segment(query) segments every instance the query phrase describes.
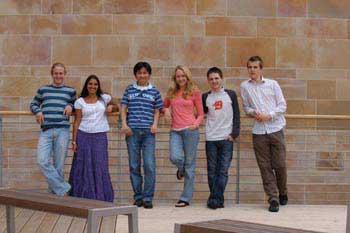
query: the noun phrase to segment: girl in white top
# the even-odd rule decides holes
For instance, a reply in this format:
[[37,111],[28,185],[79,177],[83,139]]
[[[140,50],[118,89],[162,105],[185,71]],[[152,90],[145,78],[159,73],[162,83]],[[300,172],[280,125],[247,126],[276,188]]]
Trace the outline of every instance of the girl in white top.
[[83,97],[78,98],[74,104],[75,109],[81,110],[82,116],[80,124],[78,129],[87,133],[92,133],[105,132],[109,131],[109,126],[106,114],[106,111],[111,112],[112,105],[107,106],[106,110],[106,106],[111,100],[111,96],[107,94],[101,94],[100,98],[94,103],[89,103],[85,101]]
[[69,180],[72,187],[70,192],[72,196],[94,199],[113,202],[114,198],[114,193],[109,173],[108,158],[108,146],[107,131],[109,131],[109,126],[106,113],[112,112],[113,108],[111,104],[112,97],[108,94],[104,94],[101,89],[98,77],[94,75],[90,75],[85,82],[80,98],[74,104],[76,114],[73,129],[73,136],[72,147],[75,153],[73,159]]

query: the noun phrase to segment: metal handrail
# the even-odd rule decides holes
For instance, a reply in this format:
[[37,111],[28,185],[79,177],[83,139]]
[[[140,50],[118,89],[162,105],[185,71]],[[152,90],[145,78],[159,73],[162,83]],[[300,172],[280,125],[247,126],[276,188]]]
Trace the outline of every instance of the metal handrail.
[[[0,111],[0,116],[4,116],[17,115],[27,115],[29,116],[34,114],[29,111]],[[108,113],[108,115],[117,116],[121,115],[120,114],[119,112],[114,112],[112,113]],[[74,111],[73,114],[71,115],[74,115]]]
[[[285,118],[290,119],[316,119],[335,120],[350,120],[350,115],[327,115],[309,114],[285,114]],[[0,116],[15,115],[34,115],[29,111],[0,111]],[[112,113],[108,113],[108,115],[114,116],[118,116],[121,114],[118,112],[114,112]],[[241,118],[251,118],[251,117],[246,115],[242,115]]]
[[[254,157],[247,157],[247,150],[250,154],[250,148],[247,149],[247,139],[243,137],[236,142],[236,161],[235,172],[231,174],[235,177],[231,182],[231,184],[235,185],[235,190],[230,192],[234,194],[236,203],[240,203],[244,198],[245,193],[247,193],[246,186],[255,184],[255,182],[250,181],[250,177],[254,177],[257,175],[252,173],[247,174],[246,169],[256,168],[256,166],[249,163]],[[35,124],[33,114],[29,111],[0,111],[0,187],[5,186],[2,174],[4,159],[1,154],[2,150],[1,151],[2,142],[9,142],[8,138],[2,138],[2,132],[6,133],[6,131],[10,130],[15,133],[22,132],[21,126],[26,127],[31,124]],[[111,150],[115,151],[118,161],[126,161],[125,151],[126,149],[122,142],[123,138],[120,130],[121,128],[120,113],[118,112],[107,114],[118,120],[112,123],[113,133],[117,132],[117,138],[109,139],[113,143],[117,143]],[[300,114],[285,114],[286,119],[299,119],[303,120],[307,119],[316,120],[350,120],[350,115],[322,115]],[[10,128],[11,124],[16,124],[16,118],[12,121],[11,117],[16,116],[24,116],[33,117],[33,121],[28,122],[26,121],[22,122],[17,130]],[[124,188],[125,181],[122,181],[118,186],[117,191],[119,200],[123,201],[126,197],[124,193],[130,191]],[[246,126],[251,127],[249,122],[252,117],[242,114],[241,118],[246,124],[242,124],[242,133],[248,133]],[[160,123],[160,134],[164,135],[169,127],[169,122]],[[119,163],[115,171],[119,177],[125,176],[124,175],[123,163]],[[322,162],[332,162],[334,158],[322,158]],[[306,163],[313,160],[308,157],[302,160],[302,163]],[[260,193],[262,190],[249,190],[250,193]],[[159,142],[163,143],[168,140],[160,137]],[[28,132],[32,133],[37,132],[30,127]],[[297,175],[293,174],[293,177],[303,177],[305,174]],[[310,129],[318,131],[319,128],[311,126]],[[168,172],[163,172],[162,175],[168,175],[173,174]],[[162,169],[167,169],[172,168],[167,166],[162,166]],[[198,184],[205,184],[205,181],[199,181]],[[167,187],[164,190],[160,188],[159,191],[168,191]],[[344,158],[344,163],[350,159]],[[162,146],[159,150],[166,150]],[[159,181],[159,183],[167,183],[169,182]],[[163,155],[158,158],[165,159]],[[6,121],[8,116],[11,121]],[[202,126],[200,131],[204,133]],[[331,177],[333,176],[327,173],[327,176]],[[171,192],[178,192],[178,190],[174,190]],[[7,123],[10,127],[5,127]],[[301,128],[308,127],[302,125]],[[292,143],[297,144],[300,142],[293,142]],[[294,191],[294,193],[298,193],[300,191]],[[327,145],[327,143],[323,143],[323,145]],[[310,153],[306,151],[302,153]],[[312,191],[308,191],[308,193],[312,193]],[[344,194],[338,191],[337,193]],[[202,150],[203,154],[203,148],[198,150]],[[313,176],[311,173],[309,177]],[[161,201],[164,199],[158,199]],[[202,157],[201,159],[206,159]]]

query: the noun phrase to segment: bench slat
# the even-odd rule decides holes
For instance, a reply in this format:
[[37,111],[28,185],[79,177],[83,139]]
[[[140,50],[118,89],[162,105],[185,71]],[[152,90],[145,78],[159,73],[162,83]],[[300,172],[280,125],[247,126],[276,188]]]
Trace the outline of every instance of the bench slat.
[[15,222],[16,226],[18,230],[18,233],[32,216],[33,216],[34,212],[35,211],[31,210],[26,209],[24,210],[17,216],[16,215]]
[[[9,231],[14,232],[15,227],[14,220],[14,207],[16,207],[33,210],[56,213],[62,215],[55,224],[52,233],[66,233],[68,229],[70,231],[68,232],[85,231],[97,233],[100,223],[99,219],[104,216],[123,214],[128,216],[128,220],[129,232],[136,233],[138,232],[137,206],[118,206],[113,203],[95,200],[64,196],[60,196],[29,191],[10,189],[0,189],[0,205],[6,205],[6,209]],[[73,222],[71,217],[67,218],[65,215],[76,217]],[[87,224],[86,221],[79,218],[87,218]]]
[[73,217],[62,215],[61,215],[55,225],[51,233],[67,233],[72,223],[73,219]]
[[68,233],[75,233],[79,232],[79,233],[83,232],[85,227],[86,227],[86,219],[74,217],[69,229]]
[[37,231],[35,232],[38,233],[43,233],[52,232],[52,230],[55,226],[59,218],[59,215],[57,214],[47,213],[44,218]]
[[35,192],[16,190],[0,190],[0,204],[17,206],[18,207],[50,212],[86,218],[88,215],[89,209],[105,208],[112,207],[117,207],[115,204],[106,202],[87,199],[78,198],[74,197],[65,197],[54,195],[46,194]]
[[235,220],[222,219],[224,220],[217,220],[217,224],[228,225],[238,225],[241,227],[245,227],[251,229],[263,229],[270,232],[273,232],[277,230],[284,229],[282,230],[286,233],[296,233],[300,232],[305,233],[315,233],[315,231],[310,231],[285,227],[275,226],[268,225],[256,223],[247,222]]
[[46,214],[45,212],[40,212],[36,211],[26,223],[22,229],[21,230],[22,233],[36,233],[38,229]]
[[212,224],[204,223],[201,225],[181,225],[180,232],[183,233],[203,233],[201,232],[210,233],[265,233],[265,232],[248,229],[244,229],[235,227],[220,226]]
[[198,233],[202,232],[211,233],[283,233],[317,233],[319,232],[291,228],[274,226],[267,225],[233,220],[221,219],[223,220],[217,220],[201,222],[182,224],[180,226],[180,233]]
[[117,217],[115,216],[106,216],[108,217],[103,217],[100,231],[98,232],[103,233],[108,233],[115,232],[116,223]]

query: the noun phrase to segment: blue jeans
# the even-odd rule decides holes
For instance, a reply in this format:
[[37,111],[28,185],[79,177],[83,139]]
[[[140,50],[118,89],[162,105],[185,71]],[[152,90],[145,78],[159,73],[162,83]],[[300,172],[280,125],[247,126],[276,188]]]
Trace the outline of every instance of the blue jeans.
[[[64,169],[65,159],[67,155],[68,146],[69,140],[69,128],[52,128],[44,131],[42,130],[40,134],[37,151],[37,161],[48,183],[49,192],[59,195],[63,195],[70,190],[71,186],[64,179]],[[53,154],[53,165],[51,162],[51,154]]]
[[206,148],[207,166],[208,182],[210,191],[210,195],[208,200],[208,204],[224,204],[224,193],[228,180],[228,172],[232,160],[233,148],[233,142],[225,140],[220,140],[218,141],[206,141]]
[[[156,173],[155,148],[155,134],[151,134],[150,129],[136,128],[132,128],[133,135],[126,137],[126,140],[129,158],[129,164],[130,178],[134,193],[134,200],[152,201],[154,196]],[[142,153],[144,172],[144,187],[142,190],[143,178],[141,172],[141,153]]]
[[195,130],[183,129],[185,130],[178,131],[170,130],[170,159],[173,164],[177,166],[178,170],[185,175],[184,188],[179,200],[190,202],[193,196],[194,183],[196,162],[197,152],[197,148],[199,141],[199,130]]

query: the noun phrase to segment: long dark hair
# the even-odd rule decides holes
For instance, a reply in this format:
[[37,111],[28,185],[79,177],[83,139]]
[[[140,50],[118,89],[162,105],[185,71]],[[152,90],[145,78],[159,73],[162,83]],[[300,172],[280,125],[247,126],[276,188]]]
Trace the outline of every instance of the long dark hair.
[[102,91],[99,79],[96,75],[90,75],[86,80],[83,88],[81,92],[80,98],[81,97],[83,98],[89,95],[89,93],[87,87],[88,84],[90,80],[95,79],[97,81],[98,85],[97,92],[96,90],[96,94],[100,99],[103,92],[104,91]]

